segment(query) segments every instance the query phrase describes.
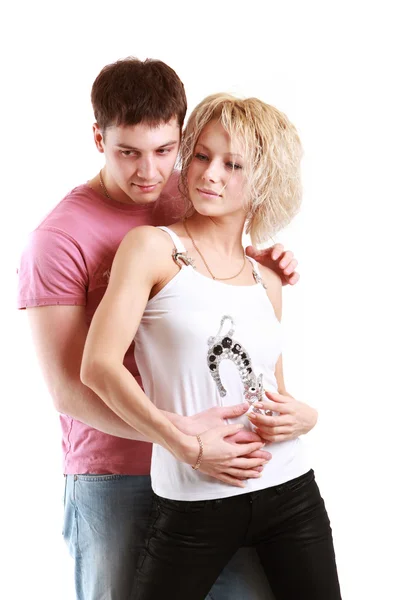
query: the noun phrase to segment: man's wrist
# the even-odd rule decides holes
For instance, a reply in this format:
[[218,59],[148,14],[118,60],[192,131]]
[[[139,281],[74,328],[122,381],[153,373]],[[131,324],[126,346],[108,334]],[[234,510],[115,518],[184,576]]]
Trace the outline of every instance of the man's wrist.
[[166,416],[175,427],[181,432],[187,435],[192,436],[199,433],[198,429],[200,428],[195,424],[193,417],[179,415],[175,413],[171,413],[165,412]]

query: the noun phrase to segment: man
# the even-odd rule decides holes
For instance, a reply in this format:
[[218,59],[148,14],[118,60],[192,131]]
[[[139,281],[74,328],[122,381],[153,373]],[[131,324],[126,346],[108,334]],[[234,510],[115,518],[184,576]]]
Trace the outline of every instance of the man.
[[[114,598],[121,600],[130,598],[135,567],[144,539],[151,501],[149,473],[151,444],[141,441],[140,435],[119,418],[93,393],[81,383],[79,375],[82,353],[90,321],[105,291],[113,258],[120,241],[131,228],[141,225],[169,224],[178,218],[181,206],[174,169],[187,105],[184,87],[173,70],[160,61],[140,61],[130,58],[107,66],[100,73],[93,84],[92,101],[96,122],[93,128],[96,148],[105,155],[105,166],[95,178],[71,191],[55,208],[32,234],[22,257],[20,269],[19,308],[29,308],[29,318],[40,363],[55,406],[60,414],[66,483],[64,537],[75,560],[75,582],[77,598],[83,600]],[[259,571],[254,556],[244,549],[228,566],[210,593],[210,598],[222,599],[266,598],[267,583]],[[269,459],[269,453],[252,452],[255,434],[239,434],[230,438],[237,456],[244,456],[241,470],[234,461],[212,475],[236,485],[254,474],[254,458]],[[244,414],[246,406],[228,409],[217,408],[189,419],[169,415],[176,425],[189,433],[193,423],[204,430],[224,424],[224,419]],[[297,282],[296,261],[279,246],[256,257],[278,270],[289,284]],[[125,366],[140,380],[134,360],[132,346],[126,354]],[[316,422],[315,412],[310,407],[301,433],[306,433]]]

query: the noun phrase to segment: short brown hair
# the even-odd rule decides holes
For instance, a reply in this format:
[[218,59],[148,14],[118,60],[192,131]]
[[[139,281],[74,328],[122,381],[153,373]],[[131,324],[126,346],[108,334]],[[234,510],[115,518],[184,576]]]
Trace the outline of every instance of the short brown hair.
[[135,125],[139,123],[146,123],[153,127],[163,123],[167,123],[176,116],[181,129],[182,128],[187,108],[187,103],[185,91],[183,84],[173,69],[160,60],[148,59],[142,61],[134,57],[129,57],[105,66],[92,84],[91,99],[95,117],[100,129],[104,131],[108,126]]

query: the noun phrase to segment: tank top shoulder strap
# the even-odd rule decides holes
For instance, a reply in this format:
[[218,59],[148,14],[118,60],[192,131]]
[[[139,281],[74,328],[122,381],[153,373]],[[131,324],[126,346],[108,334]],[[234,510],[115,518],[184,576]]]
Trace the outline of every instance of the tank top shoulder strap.
[[158,228],[166,232],[171,238],[174,244],[177,251],[177,252],[182,253],[186,252],[186,249],[183,244],[178,235],[173,231],[167,227],[165,226],[159,226],[156,228]]
[[253,276],[255,281],[263,286],[265,290],[267,290],[267,286],[264,282],[260,272],[259,266],[256,260],[246,255],[247,259],[251,262],[253,272]]
[[193,260],[188,256],[187,251],[185,247],[177,234],[173,231],[167,227],[163,226],[158,226],[158,228],[162,230],[168,234],[171,238],[175,246],[172,253],[172,257],[175,263],[181,268],[184,266],[189,266],[194,268],[194,264]]

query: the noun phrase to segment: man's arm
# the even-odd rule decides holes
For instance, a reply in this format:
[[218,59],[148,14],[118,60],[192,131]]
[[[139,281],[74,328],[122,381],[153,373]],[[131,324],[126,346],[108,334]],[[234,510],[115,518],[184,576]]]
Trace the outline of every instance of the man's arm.
[[85,310],[84,306],[46,306],[27,309],[34,343],[40,366],[55,407],[57,411],[80,421],[105,433],[123,438],[148,441],[146,437],[136,431],[120,418],[89,388],[80,381],[80,371],[83,351],[88,331],[88,327],[86,323]]
[[[83,351],[88,331],[84,306],[45,306],[28,309],[28,315],[38,360],[56,410],[107,434],[133,440],[150,441],[148,437],[138,432],[119,417],[88,387],[81,382],[80,373]],[[188,419],[172,413],[164,413],[177,427],[186,433],[192,435],[224,424],[225,419],[230,419],[243,415],[248,409],[248,404],[231,407],[217,407]],[[238,443],[257,440],[242,435],[237,438]]]

